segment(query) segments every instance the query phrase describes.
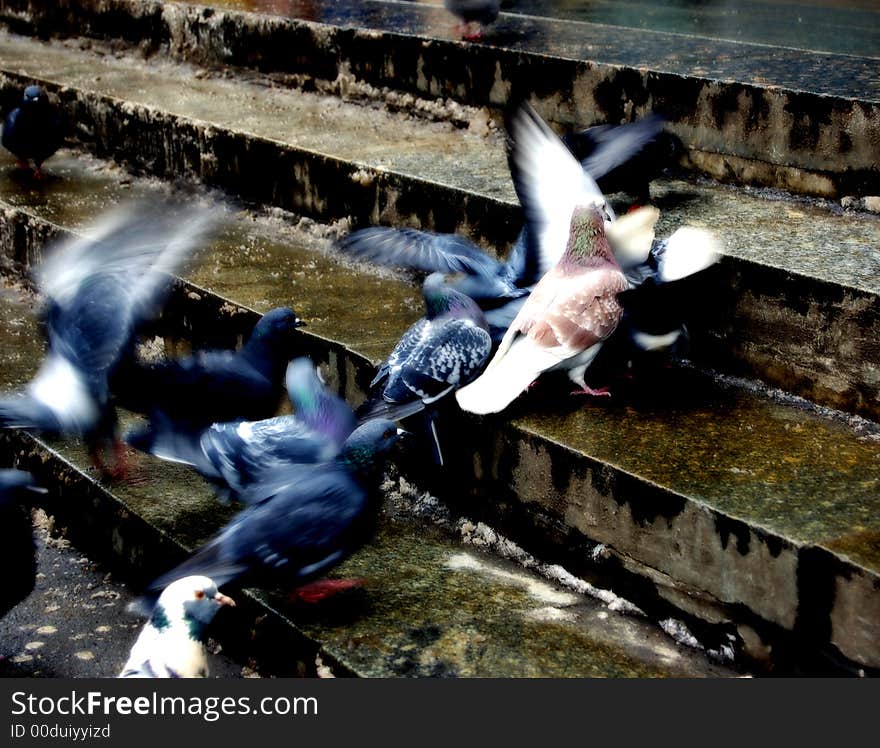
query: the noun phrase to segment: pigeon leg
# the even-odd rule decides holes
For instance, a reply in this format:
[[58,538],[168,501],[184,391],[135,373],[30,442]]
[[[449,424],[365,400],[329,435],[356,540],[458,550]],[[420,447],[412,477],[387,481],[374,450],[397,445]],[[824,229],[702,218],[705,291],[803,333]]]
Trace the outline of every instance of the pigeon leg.
[[115,438],[110,442],[109,447],[113,455],[113,462],[112,466],[108,466],[104,459],[105,448],[107,444],[99,440],[90,444],[88,449],[89,455],[96,469],[103,475],[115,480],[122,480],[126,478],[128,474],[128,466],[123,443],[118,439]]
[[463,25],[462,38],[468,41],[478,41],[483,39],[483,33],[482,26],[477,22],[468,23]]
[[594,389],[586,385],[583,385],[582,389],[572,391],[571,395],[580,395],[597,397],[602,396],[607,397],[611,397],[611,393],[607,387],[603,387],[596,389]]
[[364,579],[326,579],[310,583],[297,588],[290,595],[292,601],[299,601],[312,604],[316,603],[342,592],[362,587]]

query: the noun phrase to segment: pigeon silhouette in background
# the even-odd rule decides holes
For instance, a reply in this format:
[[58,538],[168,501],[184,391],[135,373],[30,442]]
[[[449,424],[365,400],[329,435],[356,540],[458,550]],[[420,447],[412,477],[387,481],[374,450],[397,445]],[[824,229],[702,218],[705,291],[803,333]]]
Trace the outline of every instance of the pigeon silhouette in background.
[[313,363],[307,358],[297,358],[289,364],[286,377],[287,392],[296,413],[255,421],[234,421],[214,424],[200,432],[176,432],[171,424],[155,433],[150,445],[151,453],[163,459],[189,465],[214,484],[219,496],[226,500],[240,497],[248,487],[295,464],[311,464],[330,460],[337,456],[345,441],[357,425],[354,412],[346,402],[325,387]]
[[483,29],[496,20],[500,12],[500,0],[444,0],[445,8],[460,19],[455,31],[460,34],[464,39],[472,41],[482,38]]
[[283,393],[285,371],[298,343],[296,330],[304,324],[292,309],[282,307],[271,310],[258,321],[245,345],[239,350],[208,350],[178,359],[146,364],[132,360],[114,381],[121,404],[133,411],[147,414],[150,424],[127,435],[126,441],[143,452],[154,452],[152,442],[161,434],[171,431],[193,434],[200,432],[213,423],[245,419],[253,420],[270,417],[276,413]]
[[37,559],[30,511],[31,495],[35,493],[46,493],[46,489],[38,487],[31,473],[13,469],[0,470],[0,562],[6,571],[4,583],[0,592],[0,618],[31,594],[34,588],[37,570]]
[[365,543],[373,533],[382,498],[379,486],[385,460],[401,433],[393,422],[386,419],[374,419],[360,426],[352,433],[337,456],[332,461],[309,466],[295,465],[248,489],[252,505],[240,512],[211,540],[186,561],[154,582],[150,589],[161,589],[175,580],[193,574],[205,574],[222,586],[231,582],[266,587],[286,585],[300,587],[325,574]]
[[545,371],[562,370],[587,394],[598,394],[585,385],[584,373],[597,354],[604,340],[613,333],[624,312],[616,296],[628,287],[628,282],[615,259],[605,234],[605,213],[598,204],[578,206],[573,212],[566,250],[556,267],[539,281],[505,335],[495,355],[483,374],[455,394],[459,404],[466,411],[483,414],[501,411]]
[[110,383],[121,363],[133,354],[136,333],[141,324],[155,316],[170,287],[170,274],[179,270],[216,220],[219,211],[190,205],[176,208],[164,203],[143,203],[120,208],[91,229],[86,237],[67,241],[56,247],[37,270],[37,282],[45,300],[46,355],[36,374],[21,394],[0,398],[0,425],[55,434],[82,435],[97,466],[103,467],[101,448],[115,442],[116,416]]
[[203,576],[189,576],[177,580],[167,586],[158,598],[149,620],[145,625],[131,649],[129,657],[118,677],[123,678],[203,678],[209,675],[205,647],[206,629],[222,606],[235,606],[233,599],[219,592],[213,580]]
[[442,466],[443,462],[432,405],[473,379],[481,370],[491,352],[492,342],[484,315],[475,301],[468,296],[447,285],[443,274],[435,273],[428,276],[423,285],[426,314],[406,331],[379,370],[371,384],[370,396],[356,413],[361,420],[378,417],[400,420],[428,408],[428,427],[432,434],[436,461]]
[[8,113],[4,120],[0,143],[18,158],[20,167],[24,169],[30,169],[30,161],[34,164],[34,176],[39,179],[44,176],[41,168],[44,161],[54,154],[62,145],[64,137],[64,121],[59,111],[50,101],[45,90],[33,84],[24,90],[22,103]]

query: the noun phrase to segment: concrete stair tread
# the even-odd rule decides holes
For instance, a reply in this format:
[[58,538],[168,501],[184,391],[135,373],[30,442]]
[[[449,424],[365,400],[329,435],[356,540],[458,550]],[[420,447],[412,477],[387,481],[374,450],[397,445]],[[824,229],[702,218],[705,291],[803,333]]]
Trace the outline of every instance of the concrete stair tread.
[[[543,677],[723,677],[737,674],[726,666],[714,663],[701,651],[679,644],[641,616],[620,614],[594,598],[565,589],[521,567],[413,519],[391,506],[387,507],[376,539],[333,572],[332,577],[364,579],[364,590],[321,604],[294,604],[283,594],[256,590],[251,593],[320,648],[326,664],[366,677],[418,676]],[[188,549],[200,544],[226,521],[237,508],[221,506],[206,483],[188,469],[129,452],[129,471],[125,479],[101,482],[123,512],[145,519],[149,533],[162,533]],[[41,348],[29,298],[7,288],[0,296],[0,311],[8,325],[1,331],[4,389],[38,359]],[[46,443],[56,455],[94,480],[100,480],[79,442],[52,440]],[[171,558],[152,558],[141,561],[140,573],[157,574],[175,562]],[[284,669],[290,653],[278,650],[274,667]]]
[[[366,177],[389,170],[408,180],[438,183],[459,192],[507,204],[515,213],[517,202],[510,179],[502,138],[495,133],[486,137],[327,96],[214,77],[195,78],[191,66],[102,56],[58,43],[48,44],[0,33],[5,68],[57,84],[141,104],[218,129],[230,129],[365,166]],[[713,227],[718,232],[726,254],[815,279],[877,294],[880,238],[880,216],[844,212],[826,203],[713,185],[661,179],[652,184],[652,197],[662,210],[658,234],[665,235],[684,222]],[[489,244],[503,255],[505,240],[498,238]]]
[[[692,371],[676,369],[659,373],[657,381],[618,381],[611,400],[567,398],[570,383],[552,380],[488,423],[511,425],[590,460],[609,465],[697,504],[709,504],[719,512],[798,545],[815,544],[840,552],[858,565],[880,574],[880,491],[880,444],[876,425],[857,418],[827,415],[809,405],[715,383]],[[308,323],[305,332],[339,344],[374,364],[382,361],[407,326],[424,313],[419,292],[407,282],[343,264],[326,253],[326,241],[308,232],[293,232],[285,221],[255,218],[244,212],[231,211],[228,224],[186,275],[196,285],[261,313],[280,305],[292,305]],[[109,206],[133,197],[165,192],[165,186],[154,180],[131,179],[122,170],[67,151],[58,165],[63,178],[47,185],[27,207],[37,215],[76,230]],[[8,199],[15,187],[0,176],[0,198]],[[18,374],[10,383],[25,382],[30,373]],[[19,203],[27,202],[27,195],[17,194]]]
[[[778,17],[761,22],[761,11],[772,12],[764,4],[743,12],[744,24],[752,27],[753,40],[730,41],[722,34],[688,29],[702,14],[690,10],[683,19],[681,9],[666,22],[656,20],[657,9],[652,7],[655,25],[645,28],[643,3],[636,9],[620,3],[590,3],[588,8],[556,8],[521,6],[503,10],[499,18],[484,34],[481,46],[509,48],[521,52],[580,60],[588,60],[675,73],[782,86],[833,95],[880,100],[880,89],[869,71],[880,48],[880,41],[872,24],[878,16],[869,10],[850,10],[847,17],[805,19],[811,30],[798,29],[814,47],[802,50],[785,40],[793,35]],[[327,0],[284,6],[283,16],[346,28],[354,27],[456,42],[460,40],[454,29],[454,18],[440,4],[369,0],[350,6]],[[211,2],[185,0],[186,4],[222,9],[245,10],[281,17],[273,0],[215,0]],[[821,79],[803,72],[818,64],[830,65],[831,59],[843,66]],[[828,26],[840,23],[839,33],[847,38],[846,44],[829,40]]]

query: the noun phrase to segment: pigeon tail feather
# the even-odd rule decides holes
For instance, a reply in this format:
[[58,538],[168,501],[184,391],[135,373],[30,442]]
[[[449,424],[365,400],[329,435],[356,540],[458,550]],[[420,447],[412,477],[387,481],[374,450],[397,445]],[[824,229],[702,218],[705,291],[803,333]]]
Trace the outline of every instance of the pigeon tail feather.
[[456,399],[463,410],[478,414],[484,414],[500,412],[522,393],[543,372],[560,363],[560,357],[549,350],[540,348],[533,340],[527,337],[519,337],[499,358],[498,354],[482,375],[470,384],[456,392]]

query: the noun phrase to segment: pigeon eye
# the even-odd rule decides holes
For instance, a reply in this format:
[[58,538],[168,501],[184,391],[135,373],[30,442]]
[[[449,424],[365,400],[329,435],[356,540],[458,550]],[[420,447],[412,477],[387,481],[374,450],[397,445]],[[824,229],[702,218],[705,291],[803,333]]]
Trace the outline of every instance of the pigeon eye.
[[199,590],[195,591],[195,598],[198,599],[203,599],[205,596],[205,592],[202,590]]

